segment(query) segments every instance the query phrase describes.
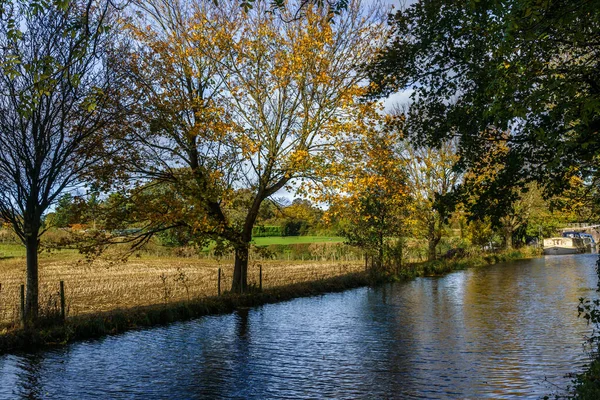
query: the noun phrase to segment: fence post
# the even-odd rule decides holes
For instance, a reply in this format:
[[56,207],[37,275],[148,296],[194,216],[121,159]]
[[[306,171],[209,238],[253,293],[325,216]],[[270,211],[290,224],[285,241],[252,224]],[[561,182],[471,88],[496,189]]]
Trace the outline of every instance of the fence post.
[[25,323],[25,286],[22,284],[20,287],[20,296],[21,318],[24,325]]
[[218,268],[218,296],[222,295],[221,294],[221,268]]
[[61,318],[63,322],[64,322],[66,318],[65,307],[65,296],[64,285],[64,281],[61,280],[60,283],[60,298],[61,314]]
[[259,289],[262,293],[262,265],[259,265]]

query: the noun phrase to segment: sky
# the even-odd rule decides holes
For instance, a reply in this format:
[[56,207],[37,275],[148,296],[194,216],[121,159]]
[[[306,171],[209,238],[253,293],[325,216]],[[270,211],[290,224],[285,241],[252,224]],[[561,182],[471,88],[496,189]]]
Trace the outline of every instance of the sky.
[[[389,111],[396,105],[400,105],[409,103],[409,98],[413,91],[412,89],[407,89],[407,90],[395,93],[391,95],[384,101],[385,111]],[[389,4],[396,10],[403,9],[418,1],[419,0],[365,0],[369,3],[373,3],[377,1],[381,1],[385,4]]]

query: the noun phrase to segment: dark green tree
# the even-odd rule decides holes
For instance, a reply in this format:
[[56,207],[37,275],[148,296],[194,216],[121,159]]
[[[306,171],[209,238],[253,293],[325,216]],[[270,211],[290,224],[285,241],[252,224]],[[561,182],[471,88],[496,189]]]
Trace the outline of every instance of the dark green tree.
[[600,176],[597,167],[600,157],[600,0],[457,0],[434,0],[417,2],[392,16],[394,32],[380,59],[371,69],[371,78],[377,95],[385,95],[398,90],[413,90],[411,114],[416,115],[411,129],[421,134],[423,140],[431,143],[457,134],[460,138],[460,151],[463,167],[480,157],[490,140],[507,140],[506,172],[495,181],[493,196],[515,192],[512,187],[527,180],[536,179],[544,183],[547,194],[561,191],[568,179],[576,175],[590,186],[597,186]]
[[83,208],[81,202],[76,200],[70,193],[66,193],[58,199],[55,210],[54,217],[52,220],[52,225],[59,228],[65,228],[72,224],[81,223],[81,216]]

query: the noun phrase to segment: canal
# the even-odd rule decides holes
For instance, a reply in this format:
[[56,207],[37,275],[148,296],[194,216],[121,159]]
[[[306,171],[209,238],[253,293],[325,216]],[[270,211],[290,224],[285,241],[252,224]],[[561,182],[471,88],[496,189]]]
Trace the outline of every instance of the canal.
[[0,357],[0,398],[55,399],[197,399],[234,398],[238,399],[299,398],[371,399],[380,398],[537,398],[565,389],[570,383],[569,373],[581,370],[587,360],[582,341],[590,329],[576,313],[578,298],[592,296],[596,287],[595,254],[549,257],[457,272],[441,277],[425,278],[373,288],[363,288],[242,310],[230,315],[216,316],[84,342],[46,351]]

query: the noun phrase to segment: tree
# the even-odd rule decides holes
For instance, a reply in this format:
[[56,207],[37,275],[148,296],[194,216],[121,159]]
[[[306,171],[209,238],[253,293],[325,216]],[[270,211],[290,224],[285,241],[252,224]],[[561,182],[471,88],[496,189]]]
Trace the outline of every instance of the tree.
[[406,159],[406,168],[411,189],[411,194],[415,202],[414,211],[415,218],[425,230],[425,236],[428,242],[428,259],[433,261],[436,257],[436,249],[443,235],[444,227],[453,209],[450,197],[458,186],[461,175],[454,170],[455,165],[458,160],[455,143],[451,141],[445,141],[438,148],[408,144],[404,152]]
[[[162,228],[178,225],[188,226],[199,234],[226,240],[236,253],[232,291],[244,291],[247,285],[248,254],[253,228],[264,200],[275,194],[292,180],[301,177],[318,177],[324,173],[326,161],[349,131],[355,131],[365,110],[373,106],[356,101],[366,90],[362,84],[366,75],[358,67],[371,60],[384,37],[385,27],[380,12],[368,11],[355,1],[333,18],[327,9],[306,5],[301,18],[269,13],[262,4],[243,14],[235,3],[220,3],[218,8],[211,2],[184,4],[156,0],[139,5],[145,10],[142,16],[133,16],[127,26],[133,46],[131,58],[123,67],[131,77],[131,93],[142,93],[142,104],[137,115],[137,126],[130,136],[140,157],[131,174],[169,183],[173,191],[186,200],[195,214],[195,219],[187,213],[166,213],[156,219]],[[235,222],[228,213],[238,189],[249,190],[243,219]]]
[[61,228],[65,228],[72,224],[81,223],[82,206],[80,201],[74,199],[71,193],[66,193],[57,200],[52,226]]
[[285,236],[291,236],[306,235],[308,231],[317,228],[323,214],[323,211],[313,205],[309,200],[303,199],[294,199],[294,201],[288,206],[282,209],[281,211],[283,226],[283,231]]
[[513,234],[519,228],[526,225],[532,205],[534,199],[530,192],[531,184],[517,185],[506,185],[510,180],[510,176],[519,173],[517,163],[510,162],[511,153],[508,136],[505,135],[494,140],[487,140],[485,148],[481,149],[480,159],[471,162],[469,168],[464,175],[464,180],[458,192],[472,221],[490,222],[491,227],[502,232],[505,247],[511,250],[513,243]]
[[379,61],[372,67],[372,79],[379,95],[400,89],[413,88],[413,112],[424,117],[419,120],[423,136],[433,141],[456,134],[460,136],[461,153],[465,164],[480,157],[487,140],[507,140],[510,154],[507,160],[513,173],[504,175],[506,189],[516,181],[537,179],[545,184],[548,194],[559,192],[573,175],[592,185],[598,185],[600,146],[598,134],[600,126],[600,4],[597,0],[582,1],[496,0],[435,0],[417,2],[395,14],[392,20],[394,33]]
[[532,184],[529,188],[531,198],[529,216],[525,230],[526,239],[536,237],[539,239],[555,236],[560,227],[566,225],[569,221],[569,213],[562,211],[564,210],[554,209],[553,205],[554,199],[544,200],[542,190],[536,185]]
[[529,187],[527,189],[521,192],[519,198],[513,202],[512,206],[508,213],[501,217],[499,221],[501,226],[501,230],[503,235],[505,248],[509,250],[513,248],[513,237],[515,232],[520,228],[526,225],[529,218],[534,198]]
[[27,324],[34,323],[38,315],[38,254],[39,238],[43,233],[42,218],[46,210],[66,189],[78,184],[90,168],[104,160],[111,143],[107,133],[117,114],[110,101],[112,77],[107,71],[106,56],[110,3],[89,0],[88,2],[74,1],[53,1],[45,3],[44,7],[37,1],[10,2],[3,4],[0,27],[0,216],[11,224],[16,234],[26,247],[27,267],[27,291],[24,317]]
[[362,248],[372,257],[374,269],[380,272],[398,272],[402,264],[402,253],[403,239],[407,231],[407,221],[411,205],[410,189],[406,171],[406,161],[402,156],[402,131],[397,129],[388,129],[377,125],[377,120],[373,120],[373,124],[358,141],[344,161],[353,166],[345,171],[347,179],[334,195],[330,212],[344,217],[347,222],[341,233],[347,240],[348,244]]

